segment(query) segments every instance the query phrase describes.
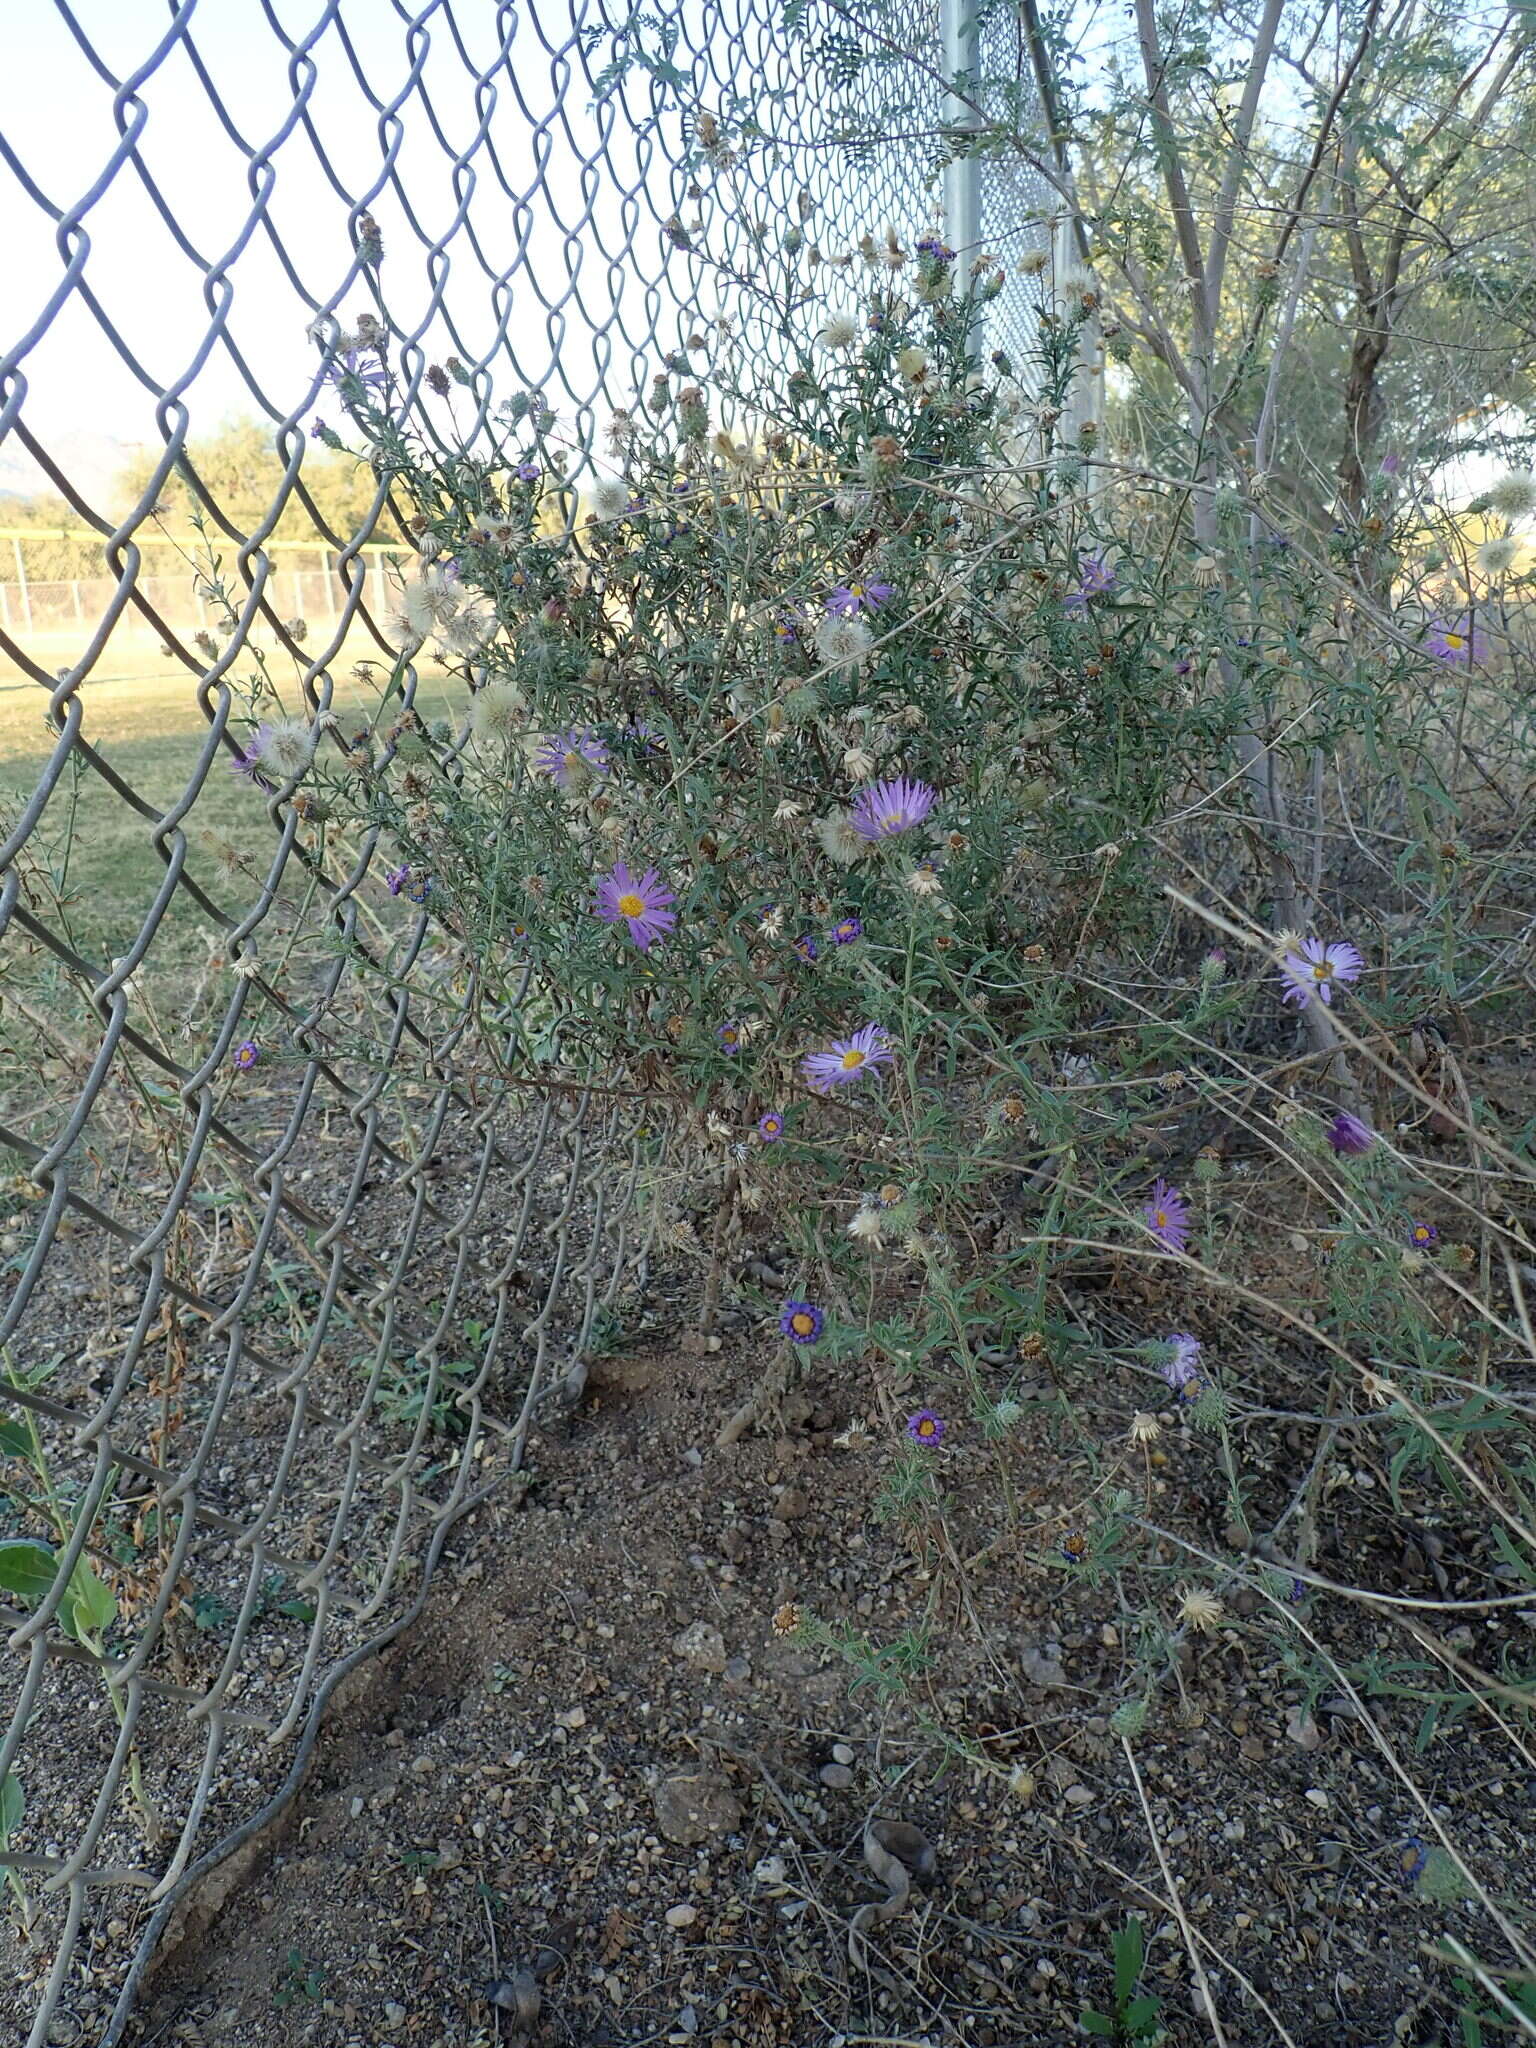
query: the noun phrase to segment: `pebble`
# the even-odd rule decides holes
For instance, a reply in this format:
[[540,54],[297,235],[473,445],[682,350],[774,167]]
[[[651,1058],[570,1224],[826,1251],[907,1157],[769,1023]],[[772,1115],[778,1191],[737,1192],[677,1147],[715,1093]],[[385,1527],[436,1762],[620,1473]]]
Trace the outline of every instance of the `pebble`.
[[673,1929],[680,1930],[693,1926],[698,1918],[697,1908],[690,1904],[681,1903],[668,1909],[664,1917],[667,1925]]
[[850,1788],[854,1781],[853,1771],[846,1765],[838,1763],[829,1763],[821,1767],[818,1774],[821,1784],[828,1789],[843,1790]]
[[832,1746],[831,1752],[832,1762],[841,1765],[850,1765],[854,1762],[855,1752],[852,1746],[845,1742],[835,1742]]
[[395,2026],[403,2024],[407,2017],[407,2011],[405,2007],[397,2002],[390,2001],[385,2003],[383,2010],[386,2023]]
[[660,1832],[670,1841],[682,1847],[693,1846],[712,1835],[732,1832],[740,1823],[742,1815],[740,1803],[721,1774],[703,1769],[692,1773],[678,1775],[662,1781],[654,1792],[654,1805]]
[[696,1620],[679,1633],[672,1645],[674,1653],[693,1668],[701,1672],[716,1674],[723,1673],[727,1667],[726,1647],[719,1630],[703,1620]]
[[1328,1809],[1330,1802],[1328,1793],[1320,1788],[1308,1788],[1304,1795],[1308,1803],[1320,1811]]

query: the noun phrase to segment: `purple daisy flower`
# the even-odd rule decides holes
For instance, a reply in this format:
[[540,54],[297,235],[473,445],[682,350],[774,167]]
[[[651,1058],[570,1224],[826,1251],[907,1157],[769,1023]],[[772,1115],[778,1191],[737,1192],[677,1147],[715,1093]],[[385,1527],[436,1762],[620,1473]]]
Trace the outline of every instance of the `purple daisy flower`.
[[1070,1564],[1081,1564],[1086,1560],[1089,1548],[1088,1539],[1082,1530],[1073,1529],[1066,1532],[1058,1544],[1058,1548],[1061,1554]]
[[925,1408],[916,1412],[908,1418],[905,1426],[907,1435],[912,1441],[925,1446],[936,1445],[943,1439],[946,1429],[945,1423],[935,1411]]
[[407,863],[386,871],[385,878],[387,888],[392,896],[399,896],[410,878],[411,870]]
[[871,785],[861,792],[850,813],[853,830],[863,839],[874,842],[893,837],[924,822],[936,803],[936,792],[924,782],[901,777],[882,781]]
[[1065,599],[1065,610],[1076,612],[1085,609],[1089,600],[1109,590],[1115,582],[1115,570],[1098,550],[1079,559],[1079,582]]
[[744,1041],[740,1025],[733,1023],[724,1023],[717,1028],[716,1037],[721,1050],[729,1055],[733,1055],[740,1050]]
[[1142,1211],[1142,1216],[1148,1230],[1165,1249],[1180,1254],[1186,1249],[1190,1225],[1189,1209],[1179,1190],[1161,1177],[1154,1181],[1150,1196]]
[[760,1140],[768,1144],[777,1143],[782,1137],[784,1129],[784,1119],[781,1113],[767,1112],[758,1120],[757,1129]]
[[1414,1885],[1427,1867],[1428,1860],[1428,1850],[1426,1845],[1419,1837],[1410,1837],[1401,1845],[1396,1856],[1399,1872],[1405,1884]]
[[378,362],[372,350],[361,350],[353,348],[326,364],[324,375],[326,382],[345,392],[348,379],[360,387],[364,393],[380,393],[385,389],[387,381],[382,364]]
[[547,776],[563,791],[582,786],[590,773],[604,776],[609,771],[610,759],[606,748],[590,728],[568,730],[548,736],[534,754],[533,765]]
[[825,601],[825,608],[829,614],[842,617],[856,616],[861,610],[874,610],[894,594],[894,586],[888,583],[872,581],[867,583],[857,582],[835,586]]
[[840,947],[852,943],[862,935],[864,929],[860,918],[856,915],[850,915],[839,921],[832,929],[831,935],[833,942]]
[[954,262],[955,252],[938,238],[930,236],[917,241],[916,252],[920,257],[925,257],[934,263],[945,264]]
[[257,1064],[261,1056],[258,1044],[253,1040],[246,1040],[233,1049],[232,1062],[238,1071],[247,1072]]
[[876,1024],[867,1023],[846,1040],[834,1041],[828,1051],[808,1054],[802,1063],[802,1073],[815,1091],[821,1093],[856,1082],[871,1068],[892,1062],[885,1034]]
[[1299,950],[1285,953],[1281,962],[1281,973],[1285,982],[1284,1001],[1305,1009],[1315,991],[1326,1006],[1331,1003],[1333,982],[1351,983],[1359,979],[1365,963],[1361,954],[1352,944],[1341,940],[1324,942],[1314,936],[1302,941]]
[[780,618],[775,622],[774,629],[776,640],[781,644],[797,644],[799,640],[798,622],[793,618],[786,616]]
[[1349,1156],[1361,1156],[1369,1152],[1375,1140],[1375,1134],[1367,1124],[1347,1111],[1341,1111],[1327,1128],[1327,1140],[1337,1154]]
[[527,483],[537,481],[541,475],[540,465],[530,461],[516,465],[514,473],[518,480]]
[[432,892],[432,880],[424,871],[409,870],[404,885],[403,892],[408,901],[419,906],[425,904]]
[[1169,1353],[1168,1358],[1160,1369],[1163,1378],[1172,1390],[1181,1391],[1195,1382],[1202,1345],[1191,1333],[1173,1333],[1164,1341]]
[[1483,636],[1477,632],[1470,616],[1465,614],[1461,619],[1449,623],[1438,620],[1432,623],[1427,631],[1425,643],[1427,652],[1436,660],[1446,665],[1481,664],[1486,657],[1486,643]]
[[1433,1223],[1426,1221],[1414,1221],[1409,1225],[1408,1240],[1411,1246],[1416,1249],[1426,1249],[1438,1242],[1439,1234],[1438,1229]]
[[779,1319],[780,1332],[790,1341],[798,1345],[812,1345],[818,1340],[824,1327],[825,1319],[822,1309],[808,1301],[790,1301],[785,1304]]
[[272,728],[270,722],[263,721],[241,751],[231,762],[231,772],[250,782],[270,788],[271,784],[262,772],[262,765],[270,739]]
[[593,909],[598,917],[609,923],[625,922],[632,942],[640,951],[647,951],[652,942],[676,925],[676,916],[667,906],[676,901],[675,895],[661,885],[658,871],[652,866],[638,880],[632,876],[626,864],[620,861],[610,875],[599,880]]
[[819,947],[814,937],[809,934],[803,934],[792,941],[792,950],[805,962],[813,962],[819,957]]

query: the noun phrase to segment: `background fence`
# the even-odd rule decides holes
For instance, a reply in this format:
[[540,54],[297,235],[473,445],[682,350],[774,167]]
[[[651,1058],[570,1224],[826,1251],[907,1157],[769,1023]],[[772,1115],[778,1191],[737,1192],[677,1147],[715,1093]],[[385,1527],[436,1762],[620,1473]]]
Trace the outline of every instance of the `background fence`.
[[[640,1131],[575,1072],[533,1100],[499,1079],[498,1040],[512,1020],[480,1009],[476,963],[382,890],[371,834],[343,842],[228,775],[259,654],[290,712],[310,717],[345,700],[358,652],[392,660],[384,617],[402,537],[369,489],[350,522],[328,510],[309,422],[327,404],[307,326],[320,315],[378,318],[422,432],[469,442],[507,395],[542,390],[579,450],[719,308],[721,280],[750,278],[798,227],[822,258],[812,320],[834,307],[864,235],[944,233],[1007,267],[990,345],[1018,347],[1038,286],[1018,260],[1049,241],[1050,188],[1019,166],[953,156],[980,109],[974,24],[921,4],[871,13],[731,0],[626,18],[599,5],[331,1],[294,26],[295,7],[58,3],[33,10],[0,86],[0,190],[24,330],[0,359],[0,433],[99,548],[100,574],[9,583],[0,594],[0,643],[22,695],[0,693],[5,1195],[0,1384],[0,1860],[29,1933],[0,1934],[0,1973],[30,2038],[118,2041],[162,1926],[191,1883],[290,1797],[335,1684],[418,1613],[454,1521],[517,1468],[535,1404],[643,1275],[663,1199],[664,1134]],[[154,452],[131,503],[83,480],[81,420]],[[239,412],[259,419],[269,466],[229,487],[199,467],[199,438]],[[1028,43],[1006,9],[984,33],[1002,101],[1032,97]],[[129,631],[164,653],[180,684],[105,694]],[[461,723],[465,697],[406,670],[404,698]],[[202,527],[179,566],[165,556],[170,491]],[[734,341],[768,375],[781,340],[747,326]],[[262,1065],[237,1078],[230,1057],[261,1021]],[[425,369],[456,358],[450,403],[427,398]]]

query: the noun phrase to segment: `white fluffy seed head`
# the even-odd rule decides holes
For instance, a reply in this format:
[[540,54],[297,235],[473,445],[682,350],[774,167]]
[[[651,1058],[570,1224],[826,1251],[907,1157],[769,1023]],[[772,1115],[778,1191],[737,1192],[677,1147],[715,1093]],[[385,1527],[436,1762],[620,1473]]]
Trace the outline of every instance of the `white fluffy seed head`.
[[839,865],[850,866],[870,851],[868,845],[854,829],[850,813],[843,810],[836,810],[815,821],[815,834],[824,852]]
[[1507,519],[1523,518],[1536,510],[1536,472],[1529,470],[1515,470],[1509,472],[1495,483],[1488,493],[1488,502]]
[[471,709],[471,722],[476,737],[483,741],[507,742],[516,735],[520,727],[525,704],[523,693],[517,684],[507,679],[499,679],[488,683],[474,694]]
[[858,668],[869,658],[874,636],[862,618],[827,615],[818,625],[814,638],[816,652],[825,664],[839,669]]
[[1519,545],[1513,536],[1505,535],[1490,538],[1480,545],[1475,552],[1475,560],[1479,569],[1488,577],[1500,577],[1513,567],[1519,552]]

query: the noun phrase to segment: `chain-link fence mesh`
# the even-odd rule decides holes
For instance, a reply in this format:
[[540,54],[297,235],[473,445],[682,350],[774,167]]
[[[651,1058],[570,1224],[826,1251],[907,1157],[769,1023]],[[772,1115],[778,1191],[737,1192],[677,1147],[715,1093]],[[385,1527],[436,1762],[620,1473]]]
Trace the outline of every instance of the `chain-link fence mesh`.
[[[339,503],[309,421],[325,400],[311,322],[375,317],[419,428],[442,445],[471,441],[506,395],[541,390],[577,448],[594,448],[612,407],[634,405],[666,355],[745,301],[733,344],[766,374],[783,334],[752,327],[751,285],[801,233],[808,321],[835,309],[864,235],[910,240],[942,223],[940,22],[925,3],[880,15],[876,33],[834,7],[738,0],[623,18],[597,5],[212,4],[68,6],[38,7],[0,89],[0,178],[22,334],[0,361],[0,450],[59,501],[45,535],[68,606],[34,607],[20,574],[5,596],[0,899],[6,1176],[0,1369],[0,1849],[12,1914],[1,1940],[16,2039],[117,2040],[162,1919],[194,1873],[291,1790],[336,1680],[414,1617],[455,1520],[517,1468],[536,1404],[644,1274],[656,1206],[642,1198],[664,1138],[577,1069],[536,1093],[501,1078],[514,1017],[486,1005],[473,960],[381,884],[376,843],[230,773],[251,708],[282,709],[353,752],[389,743],[368,711],[368,660],[393,664],[386,606],[408,543],[381,492]],[[1045,190],[988,167],[982,221],[1009,267],[1044,233]],[[454,676],[406,668],[402,704],[457,730],[467,697]],[[151,446],[124,499],[82,454],[82,416],[123,447]],[[217,472],[204,437],[237,412],[260,421],[256,468]],[[282,550],[322,548],[309,591]],[[424,372],[453,358],[450,397],[430,396]],[[997,305],[1018,324],[1022,276]]]

